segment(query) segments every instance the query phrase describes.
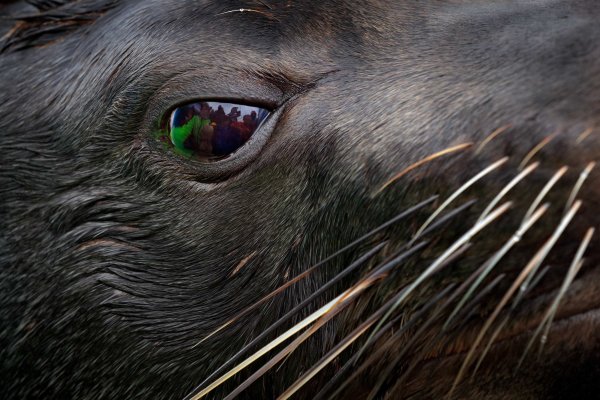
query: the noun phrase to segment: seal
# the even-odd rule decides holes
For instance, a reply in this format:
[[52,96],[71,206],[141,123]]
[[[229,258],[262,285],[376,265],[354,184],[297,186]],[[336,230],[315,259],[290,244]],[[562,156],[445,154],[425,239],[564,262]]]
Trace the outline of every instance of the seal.
[[[0,71],[0,319],[0,392],[5,399],[48,398],[110,399],[121,398],[267,398],[540,399],[595,398],[599,390],[599,234],[600,178],[594,168],[600,149],[600,4],[594,0],[478,1],[276,1],[33,0],[2,3]],[[225,143],[216,154],[217,138]]]

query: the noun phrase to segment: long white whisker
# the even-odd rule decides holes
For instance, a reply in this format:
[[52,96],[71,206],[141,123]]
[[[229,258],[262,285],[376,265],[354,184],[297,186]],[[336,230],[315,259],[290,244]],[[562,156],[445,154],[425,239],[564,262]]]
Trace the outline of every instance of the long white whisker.
[[487,216],[490,211],[496,207],[496,206],[509,191],[513,188],[522,180],[539,166],[539,162],[535,162],[522,171],[505,186],[489,204],[479,217],[478,222]]
[[595,166],[596,162],[590,162],[586,167],[581,173],[579,177],[570,194],[565,207],[565,212],[570,209],[578,193],[584,182],[587,178]]
[[492,270],[514,245],[520,241],[522,237],[539,219],[546,212],[550,205],[546,204],[541,207],[527,220],[521,226],[509,240],[486,262],[486,266],[479,276],[473,283],[469,289],[461,299],[445,322],[443,329],[447,329],[452,320],[464,305],[465,303]]
[[540,352],[546,340],[547,336],[552,321],[560,303],[582,265],[582,261],[583,255],[589,244],[594,233],[594,228],[589,228],[580,245],[574,257],[557,295],[554,300],[548,308],[537,328],[527,345],[521,357],[517,367],[519,369],[531,347],[537,338],[542,332],[544,330],[540,340]]
[[523,221],[525,221],[530,218],[533,213],[537,208],[543,199],[547,194],[563,175],[567,172],[568,168],[567,166],[563,166],[558,170],[546,184],[542,189],[538,195],[534,200],[529,208],[525,214]]
[[485,176],[501,166],[507,162],[509,158],[505,157],[495,162],[480,172],[465,183],[458,189],[449,197],[438,207],[418,230],[411,241],[411,244],[418,239],[430,223],[449,205],[458,197],[470,187]]
[[224,374],[190,399],[197,400],[205,396],[217,387],[270,351],[303,329],[328,312],[342,299],[349,293],[349,289],[325,305],[276,338],[265,346]]
[[279,362],[285,357],[292,352],[313,334],[336,315],[340,312],[358,296],[377,281],[377,279],[364,279],[343,293],[331,308],[326,311],[321,318],[314,323],[311,327],[306,330],[258,370],[254,373],[229,394],[225,398],[225,400],[230,400],[234,398],[265,373],[274,365]]
[[523,285],[523,281],[527,278],[533,275],[557,241],[577,212],[581,206],[581,201],[577,200],[567,214],[565,215],[552,235],[521,272],[499,303],[480,331],[464,361],[460,369],[449,393],[450,396],[462,379],[474,355],[476,350],[484,336],[499,314],[504,307],[517,290],[525,291],[528,285]]
[[[554,319],[559,306],[560,302],[564,296],[564,293],[562,293],[550,315],[546,323],[546,327],[540,339],[540,347],[539,352],[541,352],[545,343],[546,343],[550,328]],[[566,292],[570,286],[575,277],[583,265],[585,261],[584,259],[580,259],[578,263],[574,265],[572,276],[570,277],[565,289],[563,290]]]
[[507,211],[513,203],[507,202],[494,211],[487,217],[483,220],[477,223],[468,231],[456,241],[441,255],[422,273],[408,286],[403,294],[392,306],[381,319],[367,340],[361,351],[369,344],[372,338],[390,316],[396,309],[412,292],[417,287],[438,270],[439,267],[455,252],[471,239],[484,228]]
[[[496,339],[499,334],[510,319],[511,314],[516,308],[522,298],[516,298],[508,312],[505,316],[502,321],[497,327],[491,336],[483,352],[482,352],[474,369],[472,375],[475,376],[477,372],[481,365]],[[549,268],[547,266],[539,273],[529,287],[528,290],[529,291],[539,283]]]

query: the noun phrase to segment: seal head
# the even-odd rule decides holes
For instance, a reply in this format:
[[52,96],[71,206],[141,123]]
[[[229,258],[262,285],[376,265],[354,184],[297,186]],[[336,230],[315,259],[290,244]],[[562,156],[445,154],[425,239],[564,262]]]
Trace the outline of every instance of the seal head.
[[[594,0],[478,1],[174,1],[18,1],[0,7],[4,14],[0,90],[0,377],[2,398],[182,398],[206,388],[198,385],[246,345],[368,250],[377,250],[361,269],[354,269],[251,350],[255,351],[350,288],[359,288],[347,303],[282,362],[258,377],[240,395],[258,399],[278,396],[374,314],[375,321],[296,393],[309,399],[333,381],[343,393],[410,398],[483,398],[494,399],[581,398],[598,391],[598,238],[600,177],[593,167],[600,153],[600,4]],[[203,102],[249,106],[270,114],[245,144],[222,159],[207,162],[175,152],[156,136],[176,108]],[[245,313],[249,307],[374,228],[434,195],[438,198],[355,245]],[[262,358],[207,394],[220,399],[269,362]],[[369,280],[369,273],[408,250],[413,252],[394,268]],[[515,242],[484,276],[484,268],[513,237]],[[342,385],[363,364],[361,376]],[[399,305],[376,312],[393,298]]]

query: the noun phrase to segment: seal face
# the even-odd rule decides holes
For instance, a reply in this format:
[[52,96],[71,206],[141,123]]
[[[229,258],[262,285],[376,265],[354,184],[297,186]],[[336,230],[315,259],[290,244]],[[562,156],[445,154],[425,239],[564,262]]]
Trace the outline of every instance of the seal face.
[[[600,151],[600,5],[596,0],[480,1],[128,1],[13,1],[1,5],[3,34],[0,58],[0,204],[0,392],[3,398],[270,398],[274,397],[524,399],[594,398],[598,388],[598,222],[600,178],[594,166]],[[209,163],[213,148],[189,145],[203,157],[180,155],[155,137],[162,126],[174,110],[204,103],[232,105],[227,115],[248,107],[270,113],[251,135]],[[173,134],[171,145],[189,148]]]

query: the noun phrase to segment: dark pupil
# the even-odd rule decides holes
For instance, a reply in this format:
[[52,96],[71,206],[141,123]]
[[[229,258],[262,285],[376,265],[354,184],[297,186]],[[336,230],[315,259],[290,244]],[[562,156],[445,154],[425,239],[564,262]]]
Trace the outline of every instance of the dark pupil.
[[204,160],[219,159],[229,156],[246,143],[262,122],[268,116],[268,111],[262,108],[238,104],[215,102],[196,102],[179,107],[173,110],[169,122],[168,142],[176,152],[187,157]]

